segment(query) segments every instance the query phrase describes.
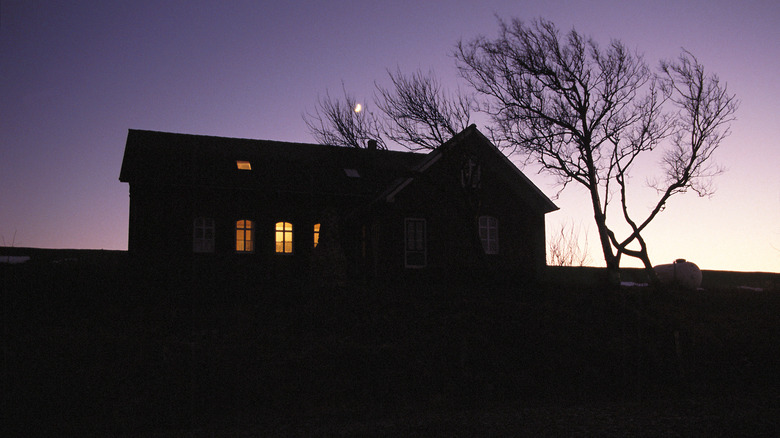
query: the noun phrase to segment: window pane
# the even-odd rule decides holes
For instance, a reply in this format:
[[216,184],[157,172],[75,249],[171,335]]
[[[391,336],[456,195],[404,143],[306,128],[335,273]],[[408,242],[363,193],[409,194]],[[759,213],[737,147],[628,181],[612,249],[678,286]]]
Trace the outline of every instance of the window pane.
[[276,225],[276,231],[292,231],[292,224],[288,222],[277,222]]

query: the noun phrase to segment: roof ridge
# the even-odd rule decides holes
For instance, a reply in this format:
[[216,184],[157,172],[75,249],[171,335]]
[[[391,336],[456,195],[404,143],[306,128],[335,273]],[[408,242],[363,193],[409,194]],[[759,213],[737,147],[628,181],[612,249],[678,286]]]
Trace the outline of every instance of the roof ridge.
[[206,134],[200,134],[182,133],[165,131],[138,129],[130,128],[128,131],[128,137],[133,133],[170,136],[189,138],[201,138],[224,142],[225,141],[256,142],[280,145],[291,145],[312,147],[335,148],[347,150],[377,152],[381,154],[389,153],[390,154],[405,154],[416,155],[421,157],[427,155],[427,153],[410,150],[402,150],[384,149],[370,150],[366,148],[357,148],[328,144],[306,142],[277,140],[241,137],[231,137]]

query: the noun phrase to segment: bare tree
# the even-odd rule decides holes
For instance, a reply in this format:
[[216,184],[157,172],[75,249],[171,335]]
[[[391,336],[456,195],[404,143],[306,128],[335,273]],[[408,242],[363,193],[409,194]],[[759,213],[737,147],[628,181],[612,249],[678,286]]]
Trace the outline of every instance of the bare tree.
[[561,224],[560,229],[555,234],[550,236],[548,243],[548,264],[552,266],[584,266],[589,262],[587,232],[583,244],[580,243],[580,227],[576,229],[573,222],[569,225],[565,224]]
[[344,100],[333,99],[327,92],[324,98],[319,98],[313,114],[309,113],[303,115],[304,121],[317,142],[324,144],[357,148],[366,148],[369,140],[375,140],[379,149],[387,149],[381,137],[381,129],[379,121],[366,105],[359,104],[355,98],[347,92],[342,83]]
[[[662,75],[660,79],[665,93],[676,109],[670,126],[669,147],[665,149],[662,161],[663,178],[650,184],[660,195],[656,203],[642,221],[636,221],[629,212],[626,191],[626,175],[634,159],[615,160],[616,180],[620,189],[621,208],[625,222],[631,227],[632,233],[621,242],[616,239],[613,232],[609,237],[617,250],[618,257],[623,254],[639,258],[648,270],[652,271],[646,245],[641,233],[658,214],[664,210],[667,201],[671,196],[691,190],[701,197],[713,195],[712,178],[723,172],[713,161],[711,156],[729,133],[729,126],[739,105],[734,95],[728,94],[726,86],[721,84],[717,75],[707,75],[703,67],[690,52],[684,51],[676,61],[662,61],[660,65]],[[640,246],[638,250],[631,250],[627,247],[635,238]]]
[[358,102],[344,90],[344,101],[334,100],[328,95],[323,99],[318,99],[314,114],[304,114],[304,120],[313,136],[319,143],[361,148],[366,139],[376,139],[382,148],[387,147],[382,136],[411,150],[436,148],[469,125],[471,111],[477,108],[474,96],[457,91],[451,94],[443,89],[432,71],[426,74],[419,71],[406,77],[399,69],[394,73],[387,71],[393,87],[386,88],[376,83],[374,101],[382,114],[376,115],[364,109],[359,114],[353,110]]
[[[655,278],[641,233],[663,208],[670,196],[690,189],[702,195],[710,193],[708,180],[718,172],[711,164],[712,154],[726,135],[738,103],[715,76],[705,75],[703,67],[685,50],[676,62],[661,62],[661,73],[653,73],[640,56],[630,52],[619,40],[612,40],[606,48],[572,30],[562,37],[553,23],[539,19],[528,26],[516,19],[509,24],[499,20],[500,34],[495,40],[480,37],[468,43],[459,42],[455,54],[461,74],[487,102],[483,107],[495,123],[491,128],[493,137],[541,165],[542,169],[558,178],[562,190],[574,181],[587,189],[599,236],[599,240],[611,282],[618,282],[620,259],[623,254],[641,259],[651,278]],[[644,220],[634,221],[628,210],[627,180],[638,157],[663,144],[668,144],[664,157],[664,177],[653,186],[661,196]],[[625,239],[618,239],[607,221],[610,202],[617,191],[620,195],[622,219],[633,230]],[[639,250],[628,247],[638,242]]]
[[376,84],[375,103],[384,114],[384,133],[391,140],[412,150],[421,149],[435,149],[461,131],[470,125],[470,112],[477,107],[473,95],[462,93],[459,89],[453,94],[443,90],[434,73],[423,74],[420,70],[411,75],[403,75],[399,68],[395,73],[387,71],[393,87],[389,89]]

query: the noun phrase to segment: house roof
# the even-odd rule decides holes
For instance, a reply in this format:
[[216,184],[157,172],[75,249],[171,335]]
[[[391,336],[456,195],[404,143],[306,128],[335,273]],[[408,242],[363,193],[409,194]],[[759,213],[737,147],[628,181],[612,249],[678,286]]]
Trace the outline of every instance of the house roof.
[[440,147],[426,155],[424,159],[416,166],[415,171],[404,177],[397,179],[379,196],[389,201],[413,181],[416,175],[431,166],[451,151],[464,145],[478,146],[483,153],[483,159],[501,164],[491,166],[515,193],[518,196],[522,198],[528,203],[536,206],[546,213],[560,209],[531,181],[486,137],[472,124],[446,142]]
[[[373,197],[393,180],[413,169],[427,155],[419,153],[361,149],[298,143],[218,137],[137,130],[129,130],[119,181],[146,184],[212,186],[266,191],[316,193]],[[237,165],[238,160],[248,162],[252,170],[240,170]]]
[[[363,197],[370,199],[388,201],[412,182],[417,175],[423,173],[449,151],[464,145],[471,145],[477,147],[514,192],[530,204],[536,206],[546,213],[559,209],[472,124],[433,152],[423,153],[360,149],[312,144],[231,138],[137,130],[129,130],[119,181],[136,184],[222,187],[249,190],[326,194]],[[251,170],[240,170],[238,161],[249,163]]]

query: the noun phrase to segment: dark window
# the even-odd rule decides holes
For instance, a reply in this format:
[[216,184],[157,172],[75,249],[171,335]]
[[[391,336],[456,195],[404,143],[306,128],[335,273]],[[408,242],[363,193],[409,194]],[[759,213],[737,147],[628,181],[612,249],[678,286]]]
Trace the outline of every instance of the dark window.
[[210,218],[199,217],[194,219],[193,230],[193,252],[198,253],[210,253],[214,252],[214,220]]
[[468,189],[475,189],[480,187],[481,181],[481,168],[475,157],[469,157],[464,162],[461,168],[461,186]]
[[405,218],[405,266],[409,268],[418,268],[426,266],[427,258],[426,225],[426,220],[417,218]]
[[487,216],[479,216],[479,235],[485,254],[499,254],[498,223],[496,217]]

